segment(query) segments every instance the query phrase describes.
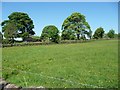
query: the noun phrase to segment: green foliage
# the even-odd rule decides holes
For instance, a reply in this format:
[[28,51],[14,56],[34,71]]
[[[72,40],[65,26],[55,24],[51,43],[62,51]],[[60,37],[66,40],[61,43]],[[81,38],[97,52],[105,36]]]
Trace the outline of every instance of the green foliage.
[[90,28],[89,32],[84,33],[88,35],[87,36],[91,39],[92,37],[92,32]]
[[97,28],[93,36],[95,39],[103,38],[104,32],[105,32],[103,28],[102,27],[98,27],[100,28]]
[[[7,26],[8,28],[9,23],[14,22],[14,24],[16,28],[15,32],[16,30],[18,34],[17,38],[18,37],[22,37],[24,40],[25,36],[26,35],[31,34],[29,35],[34,35],[35,33],[32,29],[34,28],[33,21],[32,22],[31,18],[28,18],[30,17],[26,14],[28,13],[18,12],[14,12],[12,13],[8,16],[9,20],[6,20],[1,23],[3,33],[4,32],[5,32]],[[27,33],[29,34],[26,34]]]
[[59,42],[59,31],[56,26],[52,25],[51,25],[44,27],[41,35],[41,40],[47,41],[46,40],[57,43]]
[[2,33],[0,31],[0,43],[2,43],[3,37]]
[[120,39],[120,33],[118,33],[118,39]]
[[[90,24],[89,26],[88,22],[86,22],[85,16],[80,13],[76,12],[74,13],[73,13],[65,19],[62,25],[62,30],[68,30],[66,31],[71,30],[74,30],[75,34],[76,32],[77,38],[77,39],[81,39],[79,37],[81,36],[79,35],[83,33],[80,32],[84,31],[92,33],[91,32],[86,30],[92,30],[90,28]],[[92,34],[86,34],[89,35],[91,37],[90,35]],[[71,31],[67,32],[69,33]],[[68,41],[70,38],[69,36],[69,38]],[[84,32],[84,34],[85,34],[85,33]],[[64,35],[63,34],[63,36],[64,36]]]
[[[6,48],[2,48],[2,75],[7,75],[8,73],[7,81],[11,81],[10,82],[18,85],[19,86],[27,87],[34,86],[40,86],[54,88],[65,88],[63,87],[70,88],[95,88],[94,85],[99,87],[100,86],[104,88],[117,88],[118,86],[118,40],[97,40],[93,42],[82,43],[68,44],[46,45],[48,46],[42,45],[37,46],[33,46],[27,47],[29,46],[18,47]],[[23,83],[26,81],[27,82],[27,86]],[[54,78],[49,78],[49,77],[53,77]],[[15,69],[15,72],[14,70],[10,69]],[[68,80],[66,81],[63,80]],[[68,81],[73,81],[71,82]],[[81,84],[78,83],[83,83]]]
[[24,32],[21,36],[23,37],[23,41],[27,40],[25,39],[29,37],[29,33],[28,32]]
[[109,39],[108,35],[105,33],[104,32],[103,38],[105,39]]
[[115,32],[112,28],[107,34],[109,38],[114,38],[115,34]]
[[83,40],[86,40],[86,38],[84,34],[83,36],[81,36],[82,41]]
[[74,30],[63,30],[62,32],[61,39],[64,40],[75,40],[76,38]]
[[13,43],[11,40],[7,39],[3,39],[2,42],[2,44],[9,44]]
[[115,40],[116,39],[118,39],[118,34],[116,32],[114,35]]
[[40,39],[40,37],[38,36],[32,36],[33,39]]
[[36,41],[40,41],[40,37],[38,36],[30,36]]
[[17,36],[17,28],[14,22],[10,22],[6,23],[6,24],[3,28],[4,33],[4,37],[13,43],[14,42],[14,38],[18,37]]

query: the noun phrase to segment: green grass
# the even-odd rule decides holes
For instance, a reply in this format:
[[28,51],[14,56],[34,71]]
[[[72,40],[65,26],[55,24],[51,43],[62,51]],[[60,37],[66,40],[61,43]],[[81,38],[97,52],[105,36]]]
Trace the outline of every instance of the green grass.
[[2,57],[3,63],[2,61],[3,73],[3,77],[8,81],[15,84],[25,87],[36,86],[50,87],[57,88],[59,87],[64,88],[62,87],[71,88],[93,88],[97,87],[112,88],[117,88],[118,86],[118,41],[116,40],[102,40],[100,41],[96,41],[84,43],[67,44],[49,45],[33,46],[15,47],[3,48],[2,51]]
[[0,48],[0,77],[2,77],[2,48]]

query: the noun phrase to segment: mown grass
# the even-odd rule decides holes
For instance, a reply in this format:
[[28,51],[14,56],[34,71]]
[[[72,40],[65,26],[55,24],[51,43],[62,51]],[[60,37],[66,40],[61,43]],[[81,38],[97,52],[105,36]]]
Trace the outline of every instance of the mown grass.
[[25,87],[36,86],[51,87],[56,88],[60,87],[73,88],[86,88],[84,87],[91,88],[102,87],[107,88],[111,88],[118,87],[118,41],[116,40],[100,40],[102,41],[97,41],[84,43],[68,44],[49,45],[33,46],[15,47],[3,48],[2,51],[2,57],[3,63],[2,61],[3,73],[3,77],[8,81],[15,84]]

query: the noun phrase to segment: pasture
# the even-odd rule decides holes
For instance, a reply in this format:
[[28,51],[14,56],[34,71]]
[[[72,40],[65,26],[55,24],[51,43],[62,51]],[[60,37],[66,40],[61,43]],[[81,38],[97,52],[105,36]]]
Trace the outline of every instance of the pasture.
[[3,48],[2,51],[2,74],[5,79],[10,82],[19,86],[27,87],[36,86],[41,86],[51,88],[51,87],[56,88],[60,87],[61,88],[97,88],[101,87],[108,88],[113,88],[118,87],[118,41],[116,40],[98,40],[100,41],[95,41],[83,43],[65,44],[44,45],[34,46],[29,46],[13,47]]

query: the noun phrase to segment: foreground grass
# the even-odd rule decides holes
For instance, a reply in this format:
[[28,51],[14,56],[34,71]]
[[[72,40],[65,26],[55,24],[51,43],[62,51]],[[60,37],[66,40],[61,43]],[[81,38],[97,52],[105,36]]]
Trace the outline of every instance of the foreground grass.
[[2,48],[0,48],[0,77],[2,77]]
[[18,85],[26,87],[33,86],[38,86],[51,87],[58,88],[56,87],[81,88],[88,87],[92,88],[97,87],[106,87],[104,88],[110,87],[115,88],[113,87],[118,87],[118,49],[117,40],[106,40],[102,41],[97,41],[85,43],[67,44],[52,45],[34,46],[17,47],[3,48],[2,51],[2,55],[3,63],[2,61],[3,69],[3,77],[5,78],[12,83],[14,83]]

